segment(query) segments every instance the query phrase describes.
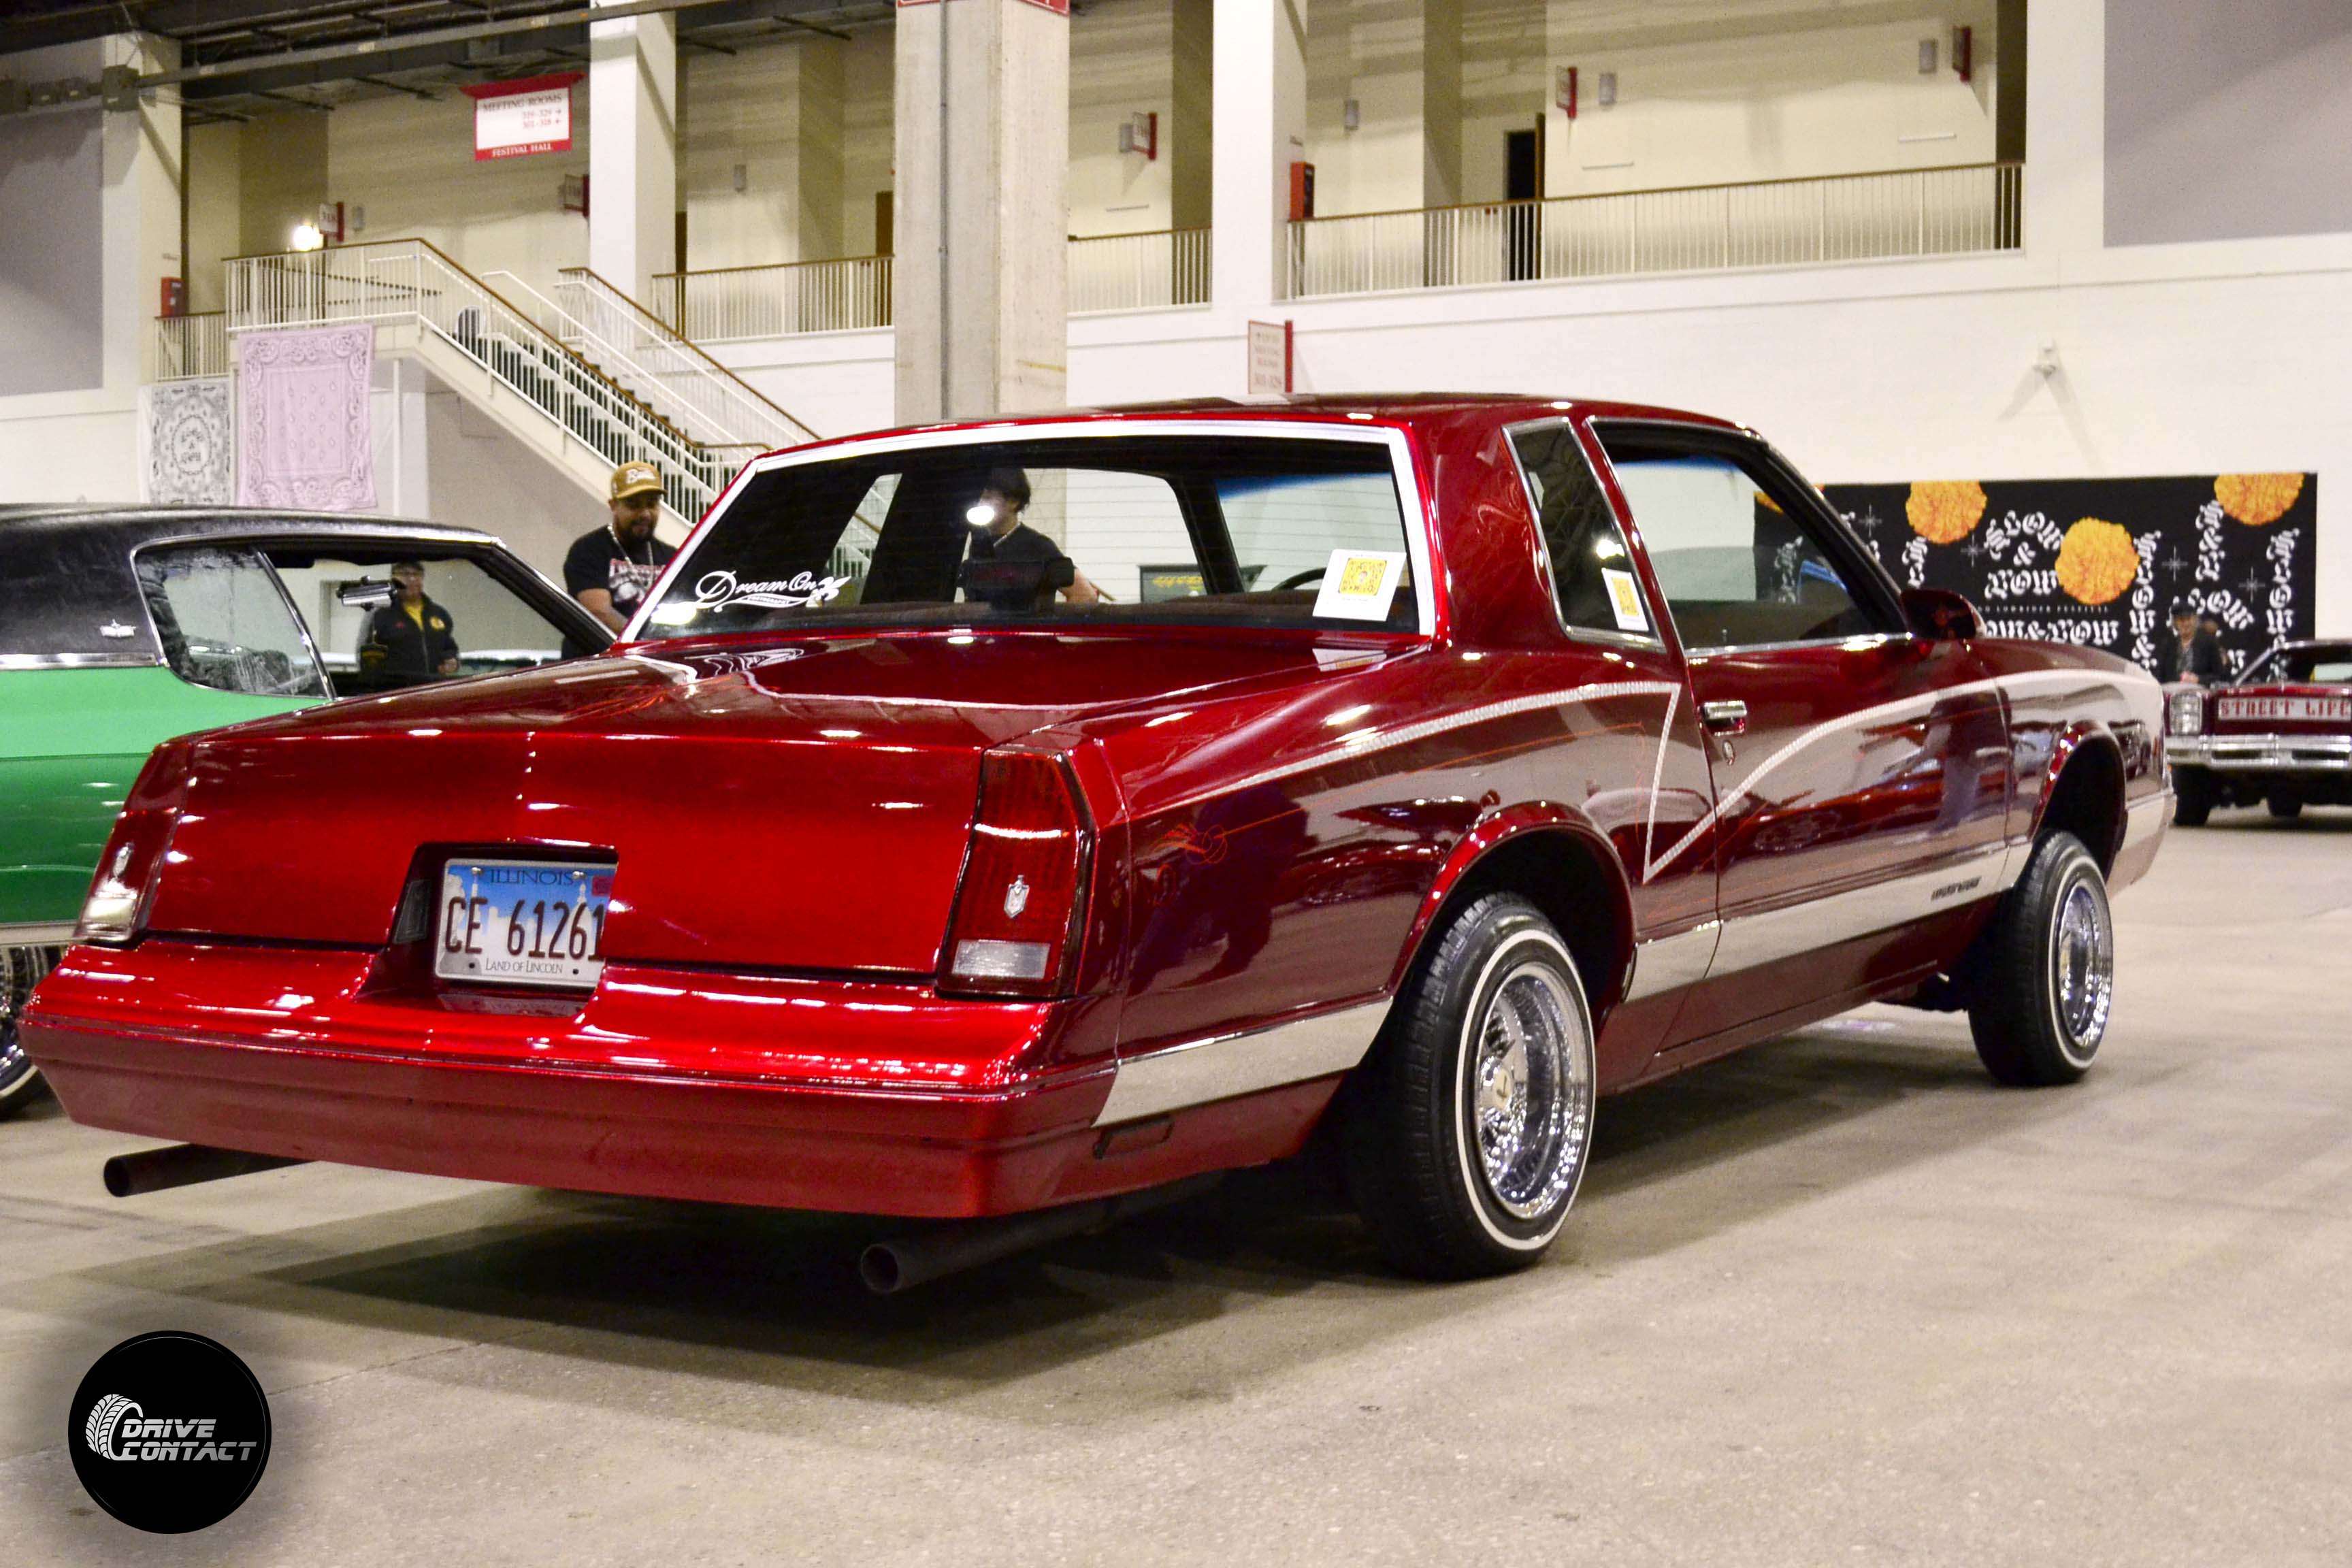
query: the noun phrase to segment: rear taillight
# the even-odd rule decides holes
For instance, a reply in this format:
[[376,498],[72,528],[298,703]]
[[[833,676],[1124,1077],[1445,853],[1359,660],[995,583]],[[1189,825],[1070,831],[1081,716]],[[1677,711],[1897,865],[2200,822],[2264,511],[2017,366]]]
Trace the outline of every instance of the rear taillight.
[[154,752],[141,773],[102,852],[73,940],[121,946],[133,941],[142,927],[146,903],[185,796],[193,749],[167,742]]
[[943,991],[1028,996],[1055,994],[1074,972],[1090,847],[1090,826],[1065,764],[1051,755],[1008,749],[983,756],[979,805],[950,929]]

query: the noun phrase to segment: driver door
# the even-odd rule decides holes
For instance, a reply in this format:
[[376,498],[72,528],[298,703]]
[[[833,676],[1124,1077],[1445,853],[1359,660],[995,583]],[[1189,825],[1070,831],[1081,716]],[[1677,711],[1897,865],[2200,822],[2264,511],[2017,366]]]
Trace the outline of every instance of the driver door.
[[1914,960],[1923,923],[1976,900],[2000,879],[2011,783],[2005,711],[1981,661],[1966,642],[1919,640],[1906,628],[1894,591],[1811,489],[1759,441],[1718,428],[1646,422],[1595,426],[1681,639],[1701,721],[1706,731],[1717,805],[1710,817],[1667,851],[1671,859],[1708,858],[1716,868],[1722,931],[1705,983],[1694,988],[1672,1031],[1683,1050],[1703,1056],[1740,1026],[1820,1014],[1864,994]]

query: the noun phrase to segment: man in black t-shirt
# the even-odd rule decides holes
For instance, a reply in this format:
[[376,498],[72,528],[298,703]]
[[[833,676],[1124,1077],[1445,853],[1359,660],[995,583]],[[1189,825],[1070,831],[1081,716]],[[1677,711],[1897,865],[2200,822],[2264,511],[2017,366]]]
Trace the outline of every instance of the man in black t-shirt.
[[1051,608],[1056,591],[1075,605],[1098,603],[1103,596],[1051,539],[1019,521],[1031,499],[1031,487],[1023,469],[1008,467],[991,470],[967,519],[973,533],[958,581],[968,599],[1007,611],[1043,611]]
[[[664,488],[658,470],[650,462],[630,461],[614,468],[610,483],[609,524],[576,539],[566,556],[563,574],[566,591],[617,635],[624,630],[677,551],[654,537]],[[565,639],[565,657],[581,657],[596,650]]]

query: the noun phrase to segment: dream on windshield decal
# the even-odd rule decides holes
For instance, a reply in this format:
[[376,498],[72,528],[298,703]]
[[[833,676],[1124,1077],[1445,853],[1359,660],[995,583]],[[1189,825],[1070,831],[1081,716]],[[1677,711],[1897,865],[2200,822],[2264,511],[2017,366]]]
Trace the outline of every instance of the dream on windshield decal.
[[698,611],[717,611],[742,605],[779,609],[814,607],[835,599],[852,580],[846,576],[819,576],[804,571],[784,580],[740,582],[733,572],[721,569],[705,574],[696,584],[693,608]]

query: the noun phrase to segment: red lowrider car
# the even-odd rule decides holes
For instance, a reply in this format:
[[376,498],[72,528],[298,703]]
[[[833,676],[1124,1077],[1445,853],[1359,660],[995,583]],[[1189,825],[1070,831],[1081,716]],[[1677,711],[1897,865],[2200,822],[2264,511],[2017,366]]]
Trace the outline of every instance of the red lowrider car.
[[1459,1276],[1528,1263],[1558,1233],[1587,1163],[1596,1099],[1876,998],[1968,1009],[1983,1061],[2005,1083],[2073,1080],[2099,1048],[2114,984],[2107,893],[2149,867],[2168,818],[2156,683],[2099,652],[1991,638],[1957,595],[1896,590],[1811,486],[1754,435],[1704,416],[1603,403],[1436,396],[1129,408],[828,441],[757,460],[713,509],[612,656],[254,723],[160,749],[108,847],[77,946],[37,994],[26,1039],[77,1120],[227,1150],[614,1193],[938,1218],[1063,1209],[1296,1153],[1327,1127],[1372,1233],[1404,1268]]
[[2185,826],[2200,826],[2215,807],[2265,803],[2273,817],[2294,818],[2306,804],[2352,805],[2352,642],[2295,641],[2274,645],[2230,684],[2216,687],[2181,686],[2168,690],[2166,747],[2178,796],[2178,819]]

